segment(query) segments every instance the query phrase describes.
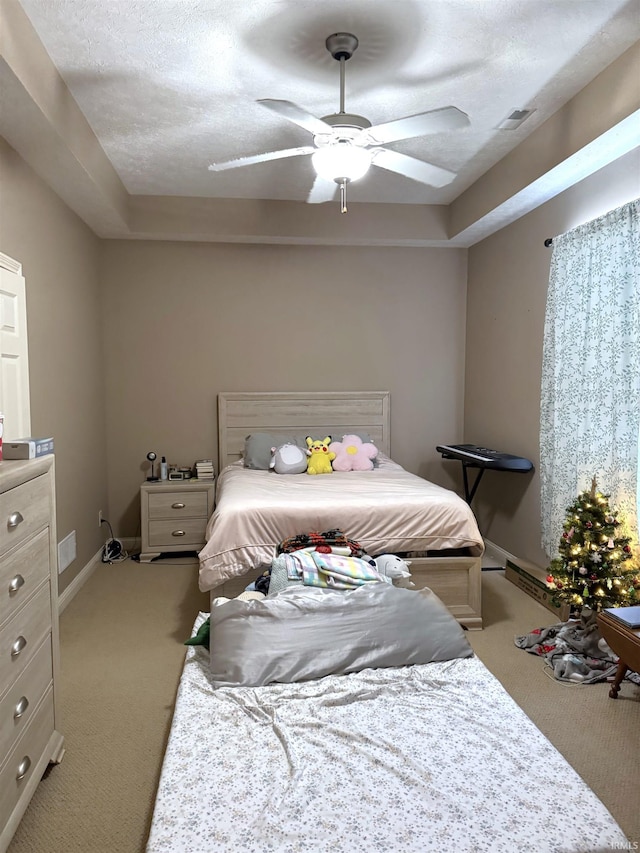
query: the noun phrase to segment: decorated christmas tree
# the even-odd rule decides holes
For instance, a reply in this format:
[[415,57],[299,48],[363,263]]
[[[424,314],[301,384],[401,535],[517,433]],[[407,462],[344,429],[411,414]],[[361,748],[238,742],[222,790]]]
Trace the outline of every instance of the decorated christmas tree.
[[640,602],[640,574],[630,561],[632,557],[631,538],[621,535],[621,522],[616,511],[609,506],[609,496],[598,492],[594,477],[590,491],[582,492],[568,509],[559,546],[559,556],[552,560],[547,578],[547,585],[552,591],[553,604],[569,603],[577,613],[585,606],[597,612],[606,607],[620,607]]

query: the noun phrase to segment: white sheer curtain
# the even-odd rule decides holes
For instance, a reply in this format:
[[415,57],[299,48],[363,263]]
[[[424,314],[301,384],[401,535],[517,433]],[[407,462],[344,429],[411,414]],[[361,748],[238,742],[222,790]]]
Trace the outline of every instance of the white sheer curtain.
[[640,414],[640,198],[554,239],[544,332],[541,398],[540,460],[542,532],[542,546],[550,558],[556,556],[566,510],[580,492],[589,489],[593,475],[597,478],[599,491],[611,495],[611,502],[619,511],[636,546],[638,537],[638,489]]

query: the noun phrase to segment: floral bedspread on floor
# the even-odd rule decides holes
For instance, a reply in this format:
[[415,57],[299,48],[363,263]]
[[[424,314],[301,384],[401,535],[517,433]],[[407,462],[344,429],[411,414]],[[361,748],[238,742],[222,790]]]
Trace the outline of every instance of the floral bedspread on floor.
[[[146,853],[184,853],[306,851],[310,853],[449,853],[514,853],[590,853],[627,847],[626,838],[606,808],[476,657],[408,667],[371,670],[294,684],[213,689],[208,682],[208,651],[201,646],[188,647]],[[195,631],[206,614],[200,614]]]

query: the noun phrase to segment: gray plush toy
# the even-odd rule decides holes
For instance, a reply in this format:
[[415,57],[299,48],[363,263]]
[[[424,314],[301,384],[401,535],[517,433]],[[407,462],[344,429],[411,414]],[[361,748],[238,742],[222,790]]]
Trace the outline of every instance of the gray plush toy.
[[269,467],[279,474],[297,474],[306,472],[308,459],[305,450],[294,444],[286,443],[278,447],[271,447],[271,459]]

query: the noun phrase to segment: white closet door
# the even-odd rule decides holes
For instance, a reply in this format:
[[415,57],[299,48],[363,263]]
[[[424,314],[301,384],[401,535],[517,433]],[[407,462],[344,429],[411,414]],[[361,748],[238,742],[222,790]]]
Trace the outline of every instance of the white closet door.
[[4,416],[4,440],[29,436],[31,431],[30,422],[30,404],[25,283],[20,264],[7,256],[0,253],[0,411]]

